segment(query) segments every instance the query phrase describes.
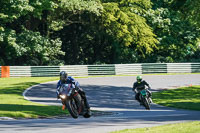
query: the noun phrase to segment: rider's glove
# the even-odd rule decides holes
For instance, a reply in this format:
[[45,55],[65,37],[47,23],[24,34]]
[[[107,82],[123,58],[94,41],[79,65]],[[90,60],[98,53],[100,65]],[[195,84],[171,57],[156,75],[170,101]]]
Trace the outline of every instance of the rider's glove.
[[75,85],[76,84],[75,81],[71,81],[71,83]]
[[78,92],[79,88],[78,86],[77,86],[75,86],[75,90],[77,90]]
[[137,93],[137,89],[131,89],[136,93]]

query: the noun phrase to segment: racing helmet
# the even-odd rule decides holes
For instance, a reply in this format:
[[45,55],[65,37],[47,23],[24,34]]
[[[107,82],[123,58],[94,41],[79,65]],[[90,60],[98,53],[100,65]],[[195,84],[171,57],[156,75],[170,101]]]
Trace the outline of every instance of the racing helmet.
[[136,79],[139,84],[142,80],[142,76],[137,76]]
[[61,71],[60,74],[60,79],[61,83],[63,83],[67,80],[68,76],[68,75],[65,71]]

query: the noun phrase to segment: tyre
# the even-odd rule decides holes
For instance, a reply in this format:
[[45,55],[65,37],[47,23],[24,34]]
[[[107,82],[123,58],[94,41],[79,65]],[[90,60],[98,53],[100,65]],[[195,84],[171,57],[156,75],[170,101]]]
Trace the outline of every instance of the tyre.
[[150,110],[150,105],[147,98],[144,98],[143,103],[144,101],[144,105],[147,110]]
[[66,106],[68,110],[72,117],[76,119],[76,117],[77,119],[80,113],[81,113],[82,109],[81,97],[80,94],[78,94],[71,99],[66,102]]
[[83,106],[82,99],[79,93],[77,93],[77,95],[73,97],[75,100],[77,106],[77,110],[79,114],[83,111]]
[[78,111],[78,108],[76,104],[74,99],[72,97],[72,99],[67,101],[66,104],[66,106],[71,116],[76,119],[76,117],[77,119],[79,115]]

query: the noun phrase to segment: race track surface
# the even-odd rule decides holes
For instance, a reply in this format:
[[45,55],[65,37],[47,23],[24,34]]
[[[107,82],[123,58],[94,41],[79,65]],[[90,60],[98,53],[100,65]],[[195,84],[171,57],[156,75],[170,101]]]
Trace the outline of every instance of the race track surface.
[[[13,119],[0,120],[0,132],[3,133],[21,132],[28,133],[53,133],[58,132],[79,133],[106,133],[112,131],[130,128],[136,128],[149,127],[166,124],[180,122],[200,120],[200,111],[192,111],[169,108],[153,104],[150,111],[146,111],[144,107],[139,105],[139,103],[134,100],[134,96],[132,90],[132,85],[135,80],[136,76],[117,76],[115,77],[105,77],[87,78],[83,78],[77,79],[85,91],[90,105],[92,110],[97,110],[106,112],[105,115],[95,115],[88,119],[81,117],[77,119],[74,119],[70,117],[66,117],[43,119],[34,119],[12,120]],[[152,91],[158,91],[164,89],[177,88],[175,87],[194,85],[200,85],[200,74],[190,74],[186,75],[146,75],[142,77],[151,85]],[[56,85],[57,81],[51,82],[34,86],[25,93],[26,98],[34,102],[38,102],[43,104],[52,105],[61,105],[60,100],[56,100]]]

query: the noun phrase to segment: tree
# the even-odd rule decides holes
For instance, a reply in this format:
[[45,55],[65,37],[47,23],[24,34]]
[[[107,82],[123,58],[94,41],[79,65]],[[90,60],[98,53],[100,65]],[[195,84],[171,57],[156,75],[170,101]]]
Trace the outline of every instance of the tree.
[[1,59],[0,61],[1,65],[36,65],[57,64],[62,62],[54,58],[65,53],[60,50],[61,43],[58,38],[52,39],[48,38],[48,36],[44,37],[44,35],[46,24],[46,19],[45,15],[47,11],[52,11],[54,5],[56,5],[53,1],[47,0],[35,0],[31,1],[27,0],[9,0],[5,1],[0,1],[0,41],[0,55]]
[[199,26],[197,27],[200,27],[200,13],[199,15],[200,9],[200,1],[198,0],[173,0],[170,5],[171,7],[172,8],[177,11],[180,11],[182,14],[183,18],[188,20],[192,23]]
[[147,13],[145,17],[147,18],[149,25],[153,28],[154,32],[157,36],[157,38],[159,41],[158,47],[159,49],[154,52],[151,57],[147,57],[150,59],[148,60],[152,60],[155,62],[182,62],[189,61],[191,57],[194,53],[195,50],[196,52],[197,47],[195,42],[199,35],[198,28],[192,23],[187,19],[183,19],[183,14],[176,8],[172,8],[172,4],[168,1],[160,1],[154,0],[154,4],[153,9],[150,9]]
[[58,31],[62,29],[63,29],[64,26],[68,26],[75,23],[76,24],[88,24],[88,22],[83,20],[81,17],[82,14],[87,13],[91,14],[100,15],[103,7],[102,7],[101,3],[97,0],[59,0],[57,4],[57,7],[55,11],[51,12],[51,15],[49,15],[48,19],[50,23],[48,27],[54,31]]
[[[111,1],[103,3],[104,8],[103,17],[103,22],[106,33],[113,38],[113,46],[115,50],[116,54],[115,55],[117,59],[116,59],[115,63],[125,62],[123,60],[127,58],[127,55],[130,55],[129,52],[134,56],[131,57],[140,56],[144,58],[146,57],[144,56],[149,54],[154,51],[153,50],[157,48],[156,44],[158,42],[155,35],[150,27],[147,25],[146,20],[143,16],[146,12],[147,10],[151,8],[151,2],[148,0],[121,0],[118,2],[111,2]],[[135,52],[130,52],[133,51]],[[129,60],[132,61],[134,60]]]

